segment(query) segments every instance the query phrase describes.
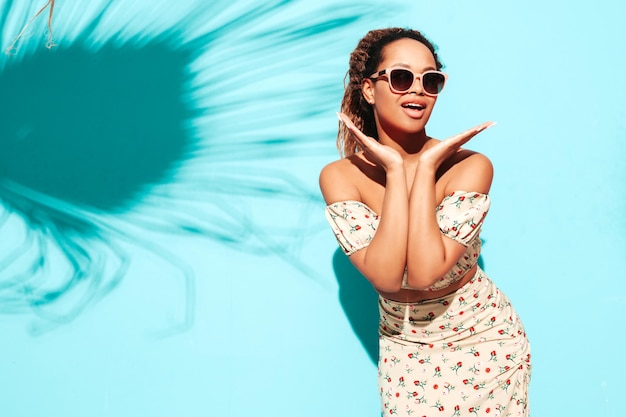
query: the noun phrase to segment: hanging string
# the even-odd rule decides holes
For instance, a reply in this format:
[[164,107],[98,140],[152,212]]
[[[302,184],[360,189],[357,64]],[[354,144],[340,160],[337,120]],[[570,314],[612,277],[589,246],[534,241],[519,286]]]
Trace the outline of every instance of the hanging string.
[[48,37],[46,45],[47,48],[50,49],[56,45],[53,40],[52,29],[52,19],[54,7],[55,0],[48,0],[48,2],[24,25],[22,29],[14,40],[5,51],[7,55],[9,55],[16,50],[16,45],[19,40],[23,35],[29,25],[49,6],[49,15],[47,24],[48,30]]

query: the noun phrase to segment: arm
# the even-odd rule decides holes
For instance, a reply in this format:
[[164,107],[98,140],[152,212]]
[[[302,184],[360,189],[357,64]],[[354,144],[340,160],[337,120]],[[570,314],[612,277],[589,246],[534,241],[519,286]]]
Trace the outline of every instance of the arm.
[[[426,289],[449,271],[466,251],[466,247],[450,238],[443,236],[439,228],[434,209],[440,201],[436,201],[435,184],[436,172],[443,161],[457,151],[459,147],[485,128],[485,127],[467,131],[443,141],[421,155],[409,199],[410,214],[407,254],[408,285],[413,288]],[[446,195],[456,190],[475,191],[486,194],[489,190],[494,170],[489,160],[480,154],[475,154],[458,163],[454,177],[446,185]]]
[[[386,173],[386,184],[381,213],[381,218],[376,232],[369,245],[351,255],[350,260],[355,266],[372,284],[378,290],[392,293],[400,290],[406,264],[408,219],[408,194],[404,164],[399,154],[393,150],[364,135],[348,120],[343,120],[359,142],[367,157],[383,167]],[[360,195],[338,163],[334,163],[324,167],[320,176],[320,187],[327,203],[345,200],[360,200]]]

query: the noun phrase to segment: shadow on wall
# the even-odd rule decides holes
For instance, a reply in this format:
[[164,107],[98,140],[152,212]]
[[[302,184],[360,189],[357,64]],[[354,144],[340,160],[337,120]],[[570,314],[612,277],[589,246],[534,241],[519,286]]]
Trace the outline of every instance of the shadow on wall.
[[[376,364],[378,360],[378,327],[379,323],[378,294],[364,276],[353,266],[348,257],[338,248],[333,255],[333,269],[339,285],[339,301],[354,332],[372,362]],[[484,270],[483,257],[479,257],[478,264]]]
[[0,159],[2,166],[2,177],[51,196],[82,206],[89,206],[109,212],[121,211],[133,206],[150,185],[167,181],[173,168],[190,154],[190,139],[183,129],[184,123],[194,116],[182,103],[185,70],[191,58],[183,52],[174,50],[161,43],[153,43],[141,47],[105,45],[95,53],[79,46],[40,51],[14,64],[10,61],[0,77],[0,88],[2,92],[3,123],[0,127]]
[[[94,52],[80,45],[41,50],[21,58],[12,58],[0,74],[0,85],[3,122],[0,126],[0,201],[6,209],[0,216],[0,227],[4,227],[11,216],[21,218],[25,225],[25,236],[22,242],[13,242],[14,252],[0,255],[0,312],[16,313],[28,308],[45,315],[45,307],[67,295],[74,299],[63,313],[54,312],[53,318],[58,321],[69,320],[91,299],[109,291],[123,275],[127,264],[122,250],[109,241],[108,236],[121,233],[112,226],[96,220],[132,210],[155,185],[169,182],[181,163],[190,157],[196,141],[184,130],[185,123],[196,115],[183,101],[187,77],[187,67],[193,57],[183,48],[174,48],[165,42],[154,40],[139,46],[106,44]],[[52,284],[46,275],[50,268],[51,248],[55,249],[67,263],[69,272]],[[99,245],[118,257],[116,270],[106,272],[108,262],[101,259],[101,252],[93,249]]]
[[[378,6],[315,4],[306,0],[276,1],[258,4],[241,0],[226,6],[206,1],[184,17],[169,12],[170,4],[161,4],[163,14],[147,8],[159,22],[129,15],[126,1],[107,1],[75,39],[63,39],[50,51],[33,47],[1,64],[0,81],[3,123],[0,127],[0,245],[0,313],[33,313],[43,319],[33,326],[35,334],[75,318],[83,308],[110,291],[121,280],[136,252],[146,251],[185,287],[184,317],[176,332],[193,325],[194,278],[190,264],[159,243],[169,235],[198,236],[248,252],[276,257],[323,285],[325,278],[302,255],[302,240],[295,237],[320,228],[308,219],[321,203],[319,193],[293,173],[295,158],[319,154],[328,144],[321,140],[328,132],[314,120],[332,110],[326,98],[337,91],[336,80],[314,69],[302,84],[302,71],[313,62],[325,66],[328,58],[346,53],[335,40],[350,32],[353,23],[377,15]],[[11,18],[22,19],[18,13],[25,3],[8,1],[0,11],[0,28]],[[56,20],[56,35],[63,33],[62,20]],[[64,24],[68,34],[75,32],[70,19]],[[297,215],[274,209],[279,204]],[[125,23],[117,30],[110,22]],[[77,1],[75,13],[84,13]]]
[[373,363],[378,363],[378,323],[379,319],[378,304],[378,295],[372,286],[367,280],[352,264],[349,258],[338,248],[333,255],[333,269],[339,285],[339,301],[354,332]]

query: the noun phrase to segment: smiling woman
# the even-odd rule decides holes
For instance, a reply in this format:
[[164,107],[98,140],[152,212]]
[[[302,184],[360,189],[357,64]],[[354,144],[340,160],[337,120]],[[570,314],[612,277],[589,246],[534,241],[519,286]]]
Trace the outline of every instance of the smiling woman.
[[383,415],[424,415],[433,410],[455,416],[476,415],[478,411],[495,415],[528,416],[528,388],[530,377],[530,349],[523,326],[507,297],[499,290],[478,265],[481,246],[480,229],[490,206],[489,194],[493,173],[490,161],[484,155],[460,148],[477,134],[494,125],[489,121],[442,141],[426,135],[426,125],[447,79],[433,44],[417,31],[397,28],[369,31],[350,56],[349,80],[343,100],[338,143],[345,158],[325,166],[320,175],[320,187],[327,203],[326,216],[341,248],[377,292],[380,315],[379,334],[378,384]]

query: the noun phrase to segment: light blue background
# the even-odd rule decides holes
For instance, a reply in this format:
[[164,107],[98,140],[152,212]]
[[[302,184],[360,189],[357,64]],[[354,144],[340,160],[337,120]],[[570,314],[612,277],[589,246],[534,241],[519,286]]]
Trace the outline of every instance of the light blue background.
[[[626,7],[621,1],[488,1],[392,2],[303,0],[278,2],[181,0],[177,2],[137,0],[93,1],[66,0],[57,3],[52,27],[57,49],[45,50],[45,15],[34,21],[13,57],[0,57],[0,79],[30,57],[41,57],[81,44],[91,60],[108,55],[105,46],[144,48],[157,38],[167,44],[166,52],[187,51],[186,83],[181,102],[191,110],[184,129],[192,146],[164,176],[149,185],[121,210],[88,207],[20,189],[10,189],[21,198],[60,210],[95,226],[98,234],[61,233],[89,254],[87,281],[103,283],[38,309],[20,297],[28,287],[16,273],[24,259],[45,252],[32,241],[21,249],[23,257],[6,258],[28,235],[47,241],[49,269],[40,276],[40,288],[64,279],[69,268],[64,253],[41,227],[34,227],[21,211],[5,203],[0,232],[0,295],[4,304],[0,318],[0,416],[316,416],[378,416],[376,370],[354,321],[344,309],[360,303],[348,294],[339,295],[335,241],[323,218],[323,203],[317,190],[317,174],[323,165],[335,159],[336,117],[349,53],[367,29],[404,25],[421,30],[438,45],[450,79],[429,125],[429,134],[442,138],[488,119],[499,123],[468,146],[489,155],[496,169],[492,207],[483,231],[485,270],[512,300],[525,323],[533,348],[532,416],[620,416],[624,374],[622,320],[625,307],[626,189],[626,77]],[[46,2],[0,1],[2,49],[7,48],[24,23]],[[32,113],[48,91],[15,87],[0,100],[5,115],[20,96],[32,98]],[[105,105],[131,112],[137,109],[122,92]],[[29,135],[4,129],[0,146],[9,146]],[[22,75],[58,83],[62,68],[51,74],[43,66],[40,73]],[[69,113],[50,132],[58,134],[77,122]],[[58,226],[58,218],[48,215],[43,226]],[[155,146],[146,140],[141,149],[148,155]],[[155,66],[146,72],[146,79],[164,69]],[[117,264],[128,268],[115,281]],[[2,187],[2,203],[13,194]],[[154,123],[170,115],[151,114]],[[115,62],[100,61],[103,71]]]

